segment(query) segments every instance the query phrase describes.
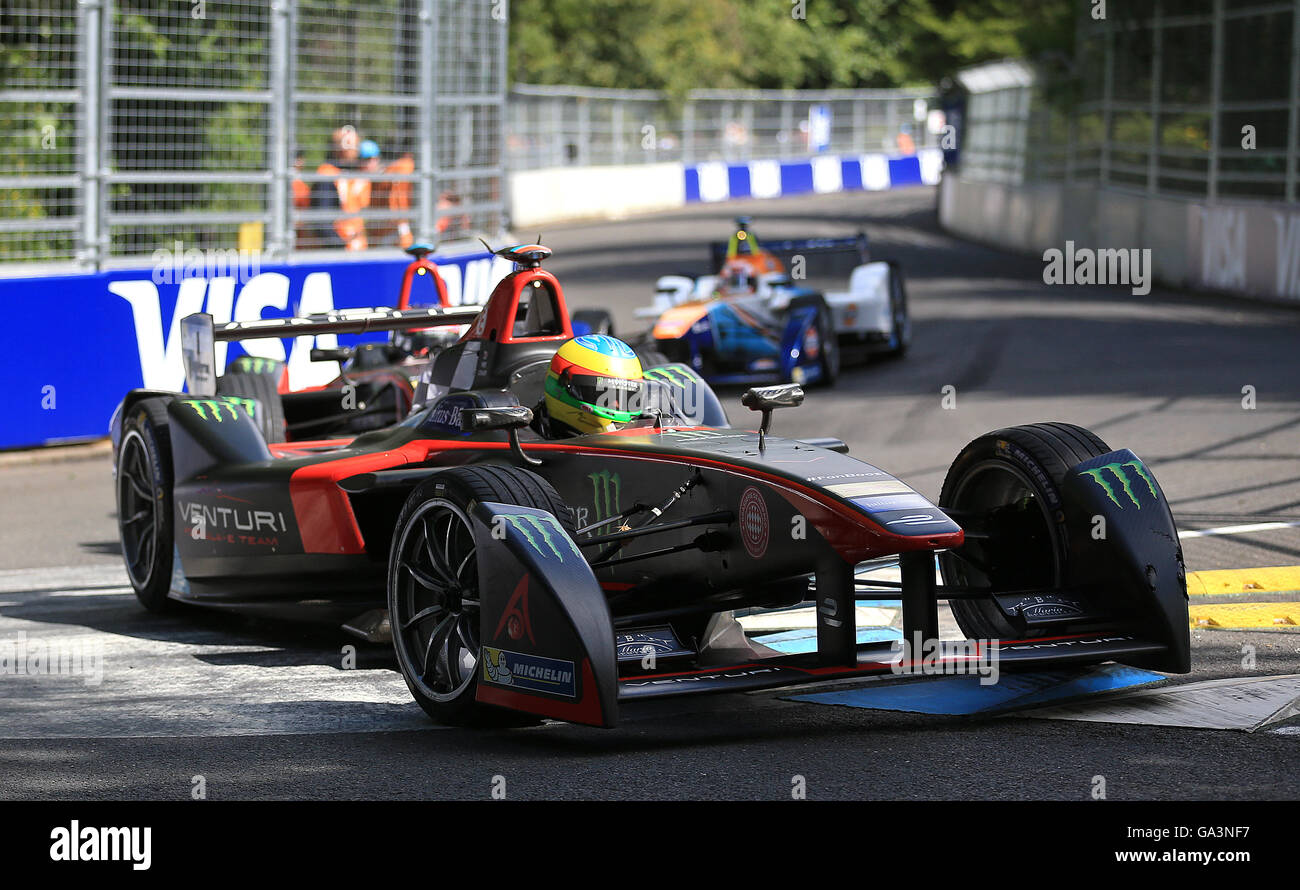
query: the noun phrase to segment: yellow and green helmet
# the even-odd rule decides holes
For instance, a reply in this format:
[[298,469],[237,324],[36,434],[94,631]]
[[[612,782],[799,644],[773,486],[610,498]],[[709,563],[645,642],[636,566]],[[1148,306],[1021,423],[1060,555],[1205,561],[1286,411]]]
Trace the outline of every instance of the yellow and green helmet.
[[616,424],[627,423],[639,416],[644,384],[641,364],[633,350],[626,343],[611,336],[592,334],[577,337],[566,342],[553,357],[545,382],[545,399],[547,411],[551,419],[580,433],[600,432],[614,428]]

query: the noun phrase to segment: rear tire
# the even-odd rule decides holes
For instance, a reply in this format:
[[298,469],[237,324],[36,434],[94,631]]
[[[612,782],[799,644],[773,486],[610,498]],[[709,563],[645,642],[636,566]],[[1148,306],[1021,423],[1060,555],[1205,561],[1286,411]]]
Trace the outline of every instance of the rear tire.
[[840,373],[842,356],[839,344],[838,335],[834,329],[833,318],[827,306],[823,300],[819,317],[819,335],[821,339],[821,358],[820,363],[822,372],[821,385],[833,387]]
[[269,374],[245,373],[225,374],[217,380],[217,394],[255,399],[259,404],[257,416],[253,418],[261,430],[268,444],[287,441],[287,429],[283,406],[275,379]]
[[450,468],[421,483],[409,496],[397,520],[388,566],[388,605],[397,663],[413,697],[435,722],[452,725],[494,725],[535,722],[537,718],[480,704],[475,700],[481,651],[477,562],[469,517],[477,502],[486,501],[531,507],[552,512],[569,535],[574,535],[573,515],[553,487],[542,477],[517,467],[483,465]]
[[167,612],[175,605],[169,598],[174,553],[173,472],[166,399],[146,398],[135,403],[125,415],[117,456],[116,485],[119,536],[129,579],[137,598],[147,610],[157,613]]
[[902,358],[910,348],[912,337],[912,328],[904,275],[898,263],[889,260],[890,279],[891,346],[885,355],[895,358]]
[[574,311],[571,315],[571,321],[585,323],[590,329],[589,333],[616,336],[612,316],[608,311],[601,309],[582,309]]
[[[1069,558],[1061,485],[1068,470],[1080,462],[1112,451],[1106,443],[1087,429],[1067,423],[1038,423],[993,431],[975,439],[960,451],[947,473],[938,504],[959,514],[963,527],[997,529],[1003,533],[990,540],[971,540],[956,551],[940,553],[939,564],[944,584],[1000,590],[1055,587],[1062,584]],[[971,639],[1014,639],[1021,635],[990,599],[950,600],[953,615],[963,632]],[[962,559],[963,554],[983,564],[988,572]]]
[[634,351],[641,364],[643,371],[654,367],[658,367],[672,363],[671,359],[662,352],[652,346],[635,346]]

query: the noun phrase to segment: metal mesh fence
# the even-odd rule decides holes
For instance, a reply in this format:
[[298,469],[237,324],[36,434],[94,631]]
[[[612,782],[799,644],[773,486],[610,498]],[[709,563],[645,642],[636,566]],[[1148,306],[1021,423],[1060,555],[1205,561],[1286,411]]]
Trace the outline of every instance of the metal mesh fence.
[[503,219],[502,164],[506,6],[503,0],[108,0],[82,5],[74,0],[21,0],[0,5],[0,126],[16,136],[17,148],[0,157],[0,264],[76,261],[82,267],[137,263],[160,250],[244,247],[280,259],[293,250],[403,247],[414,239],[447,241],[500,231]]
[[507,145],[511,169],[681,161],[744,161],[804,157],[823,152],[850,154],[870,152],[907,153],[936,144],[940,125],[933,115],[933,93],[924,90],[803,91],[695,91],[677,108],[656,92],[515,85],[510,92]]
[[[982,84],[969,98],[962,162],[964,176],[1011,182],[1030,180],[1094,182],[1118,189],[1195,198],[1296,201],[1300,130],[1300,0],[1150,0],[1136,4],[1111,4],[1108,19],[1081,18],[1074,81],[1040,75],[1022,83]],[[988,81],[989,70],[975,72],[975,81]]]
[[79,68],[83,50],[79,43],[76,0],[46,0],[40,3],[0,5],[0,131],[10,135],[0,165],[0,260],[70,261],[76,257],[82,199],[77,161],[81,150]]
[[654,92],[518,86],[505,103],[506,4],[501,0],[109,0],[95,5],[66,0],[13,0],[0,7],[0,125],[15,136],[16,148],[0,157],[0,264],[73,263],[85,268],[141,263],[161,250],[243,247],[282,259],[294,250],[354,250],[404,246],[414,239],[447,241],[497,233],[503,226],[506,168],[801,157],[821,152],[904,152],[934,144],[935,132],[925,91],[739,92],[697,91],[676,107]]

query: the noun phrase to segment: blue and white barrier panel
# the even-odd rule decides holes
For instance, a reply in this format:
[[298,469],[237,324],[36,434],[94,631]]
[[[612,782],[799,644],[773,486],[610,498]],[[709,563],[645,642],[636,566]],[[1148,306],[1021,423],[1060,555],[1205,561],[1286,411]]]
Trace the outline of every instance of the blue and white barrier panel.
[[714,162],[686,165],[684,170],[686,203],[708,202],[867,190],[881,190],[916,185],[935,185],[939,182],[943,159],[941,149],[923,149],[914,155],[896,156],[869,154],[848,156],[828,155],[793,161],[765,160],[740,163]]
[[[194,312],[208,312],[218,323],[311,314],[340,309],[395,305],[408,259],[401,257],[380,260],[264,265],[236,251],[192,251],[156,262],[154,268],[32,278],[0,279],[0,326],[8,371],[0,432],[0,449],[105,436],[113,409],[128,390],[139,387],[180,390],[185,382],[178,331],[180,319]],[[216,344],[219,370],[242,353],[288,361],[289,383],[294,389],[327,383],[338,373],[336,363],[311,363],[310,349],[335,345],[333,334]],[[508,261],[481,252],[437,259],[452,305],[483,303],[494,285],[513,268]],[[431,282],[416,278],[411,298],[416,306],[433,302],[418,290]],[[386,334],[339,337],[345,344],[385,338]],[[222,254],[214,265],[209,254]]]

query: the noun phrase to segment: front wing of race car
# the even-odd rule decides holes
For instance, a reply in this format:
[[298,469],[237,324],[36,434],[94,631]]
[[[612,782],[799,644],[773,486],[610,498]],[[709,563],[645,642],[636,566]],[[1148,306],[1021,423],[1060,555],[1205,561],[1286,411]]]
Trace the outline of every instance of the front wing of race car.
[[[480,504],[473,515],[480,570],[486,580],[480,630],[484,648],[477,697],[482,702],[542,716],[603,727],[617,725],[620,705],[669,696],[756,690],[875,675],[977,673],[980,666],[996,663],[999,671],[1113,661],[1175,673],[1190,670],[1186,585],[1173,520],[1159,487],[1145,472],[1132,474],[1142,482],[1122,486],[1104,473],[1115,467],[1142,465],[1130,451],[1118,450],[1078,464],[1066,478],[1071,526],[1095,527],[1099,516],[1110,530],[1110,538],[1075,542],[1081,557],[1057,594],[1078,595],[1085,612],[1069,618],[1014,608],[1010,614],[1025,631],[1019,639],[939,640],[938,601],[990,594],[969,589],[940,587],[935,577],[934,551],[922,549],[900,554],[901,582],[891,591],[855,578],[852,566],[825,564],[815,573],[809,599],[816,605],[816,651],[785,655],[736,637],[712,652],[678,639],[668,627],[630,627],[613,615],[589,563],[553,516],[543,511],[491,503]],[[854,619],[857,599],[897,598],[902,608],[903,641],[859,643]],[[1023,606],[1024,590],[1013,596]]]

